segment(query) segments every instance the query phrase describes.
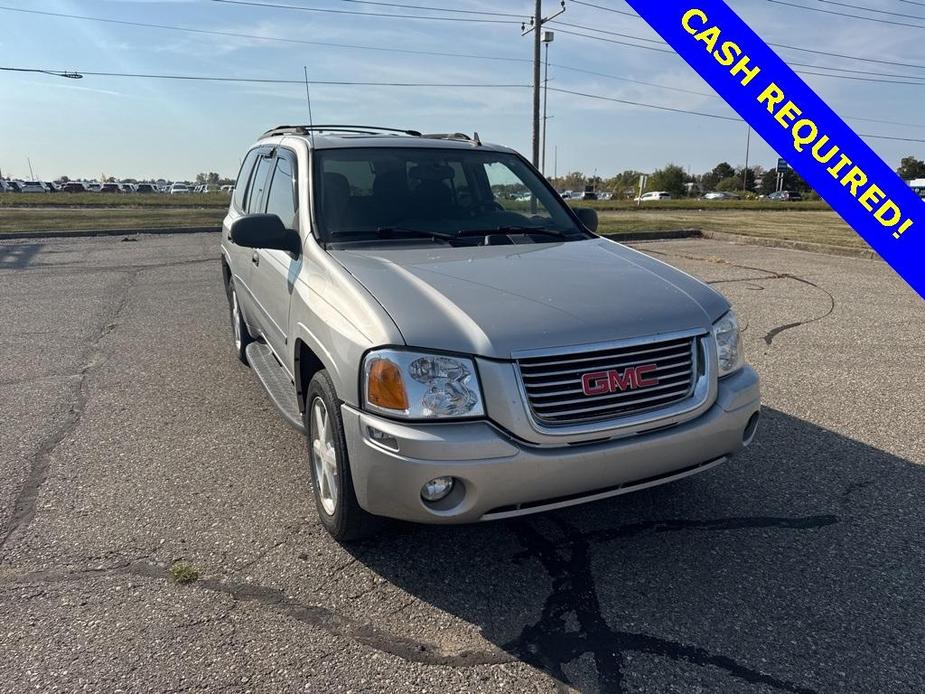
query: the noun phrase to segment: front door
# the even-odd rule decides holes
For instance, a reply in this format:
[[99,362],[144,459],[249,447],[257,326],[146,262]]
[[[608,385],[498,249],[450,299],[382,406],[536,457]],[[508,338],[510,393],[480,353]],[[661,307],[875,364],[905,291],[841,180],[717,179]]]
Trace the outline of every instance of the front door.
[[[251,263],[249,285],[258,309],[258,319],[264,338],[284,365],[287,361],[290,300],[303,258],[284,251],[254,248]],[[269,171],[260,209],[252,209],[251,212],[264,212],[277,215],[287,228],[298,230],[298,205],[296,183],[297,164],[294,154],[287,150],[277,149],[275,155],[269,162]]]

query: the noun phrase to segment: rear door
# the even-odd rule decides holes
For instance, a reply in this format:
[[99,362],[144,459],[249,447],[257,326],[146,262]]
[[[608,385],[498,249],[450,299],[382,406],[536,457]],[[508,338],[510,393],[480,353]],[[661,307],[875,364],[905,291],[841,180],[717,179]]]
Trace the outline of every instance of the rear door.
[[[258,313],[250,285],[250,278],[253,253],[252,249],[239,246],[232,242],[230,232],[232,224],[241,217],[255,211],[254,207],[262,204],[263,187],[257,183],[258,179],[265,181],[269,173],[270,163],[267,159],[272,150],[268,147],[258,147],[250,151],[246,156],[241,168],[226,218],[223,223],[223,242],[240,303],[250,326],[257,327],[256,321]],[[266,163],[261,167],[262,162]]]
[[[250,269],[249,285],[259,312],[257,318],[265,340],[272,348],[281,362],[285,364],[286,359],[290,302],[295,280],[301,267],[302,256],[279,250],[260,249],[254,251]],[[259,208],[251,211],[277,215],[286,227],[298,231],[297,159],[293,151],[278,147],[272,157],[266,157],[267,175]]]

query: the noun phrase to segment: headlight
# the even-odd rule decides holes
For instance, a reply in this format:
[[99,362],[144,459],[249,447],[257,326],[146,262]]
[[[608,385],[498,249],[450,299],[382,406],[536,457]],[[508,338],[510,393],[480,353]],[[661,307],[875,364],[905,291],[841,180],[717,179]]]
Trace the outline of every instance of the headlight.
[[744,357],[737,320],[734,312],[730,310],[713,325],[713,334],[716,342],[719,372],[720,377],[727,375],[741,368],[744,362]]
[[368,410],[413,419],[433,419],[484,416],[484,410],[481,392],[473,360],[467,358],[389,349],[371,351],[364,360],[363,373],[364,400]]

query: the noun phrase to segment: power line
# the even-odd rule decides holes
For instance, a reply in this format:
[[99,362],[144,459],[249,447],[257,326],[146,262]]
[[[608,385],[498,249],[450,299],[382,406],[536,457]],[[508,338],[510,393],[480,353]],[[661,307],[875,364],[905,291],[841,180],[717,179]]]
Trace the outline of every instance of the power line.
[[19,8],[0,5],[0,10],[21,13],[112,24],[154,29],[185,32],[189,33],[293,44],[341,48],[444,57],[479,59],[496,61],[531,62],[529,59],[521,58],[408,49],[319,41],[253,34],[149,23],[133,21]]
[[[289,84],[304,85],[304,80],[265,78],[251,78],[185,75],[141,73],[129,73],[77,70],[70,73],[86,76],[153,79],[188,81],[210,81],[228,83]],[[312,80],[311,85],[334,86],[372,86],[395,87],[500,88],[525,88],[531,86],[526,84],[466,83],[402,82],[352,81],[327,80]],[[0,71],[39,73],[62,75],[64,71],[0,66]]]
[[233,5],[323,13],[343,15],[361,16],[400,19],[442,21],[493,24],[515,24],[519,22],[506,19],[497,19],[458,17],[445,17],[422,15],[375,12],[365,12],[350,10],[341,10],[330,8],[320,8],[269,2],[257,2],[253,0],[211,0],[212,2]]
[[[599,100],[624,104],[665,111],[679,113],[735,122],[745,122],[740,118],[736,117],[677,108],[657,105],[582,92],[553,87],[549,87],[550,91]],[[906,142],[925,143],[925,139],[858,133],[860,137]]]
[[585,6],[603,10],[622,15],[629,16],[638,19],[642,19],[637,14],[627,11],[620,10],[610,7],[603,6],[581,0],[571,0],[572,3]]
[[581,25],[565,22],[557,19],[550,22],[562,26],[605,34],[615,36],[647,42],[662,45],[662,41],[658,39],[653,39],[630,34],[627,34]]
[[[768,46],[813,54],[865,62],[902,67],[907,67],[919,69],[925,69],[925,65],[878,59],[807,48],[772,42],[768,42]],[[642,19],[638,15],[613,8],[588,2],[581,2],[577,0],[571,0],[571,2],[601,10]],[[899,0],[921,6],[925,6],[925,2],[919,2],[915,0]],[[793,5],[797,7],[804,7],[799,5]]]
[[647,50],[674,55],[677,55],[675,51],[651,46],[635,44],[624,41],[586,34],[560,28],[558,30],[560,33],[604,42],[614,44],[644,49]]
[[[68,71],[0,66],[0,71],[7,71],[31,73],[41,73],[59,76],[81,75],[88,76],[186,81],[209,81],[225,83],[282,84],[303,85],[305,80],[291,79],[252,78],[144,73],[127,73],[78,70]],[[364,86],[410,88],[530,88],[527,84],[410,82],[393,82],[314,80],[312,85],[333,86]],[[666,106],[549,86],[550,91],[576,96],[650,109],[736,122],[742,122],[738,117]],[[861,134],[862,137],[908,142],[921,142],[925,143],[925,139],[909,138],[880,135]],[[855,119],[886,124],[919,127],[912,124],[857,117]]]
[[394,7],[404,9],[424,10],[466,14],[496,16],[514,18],[520,20],[526,15],[483,10],[474,10],[443,8],[428,6],[406,4],[368,0],[340,0],[346,2],[367,5]]
[[767,0],[772,3],[792,7],[803,10],[816,12],[877,23],[921,29],[925,29],[925,25],[921,25],[878,18],[868,17],[814,7],[809,7],[804,5],[783,1],[785,0]]
[[819,2],[853,9],[857,9],[872,13],[883,14],[887,15],[920,20],[925,20],[925,17],[916,15],[911,15],[883,10],[875,9],[859,5],[841,2],[834,0],[816,0]]
[[560,64],[550,63],[550,67],[610,79],[627,82],[640,85],[653,87],[682,93],[713,98],[720,98],[715,94],[678,87],[669,86],[610,74]]
[[[800,75],[812,75],[856,81],[862,81],[874,83],[920,86],[925,86],[925,75],[921,78],[910,75],[898,75],[851,70],[851,69],[815,65],[802,63],[790,62],[791,65],[844,72],[850,72],[861,74],[886,76],[903,78],[907,81],[902,81],[887,79],[878,79],[874,77],[855,77],[847,75],[837,75],[805,70],[795,70]],[[677,57],[676,51],[651,46],[635,44],[623,41],[562,29],[558,29],[559,33],[625,46],[670,54]],[[908,81],[920,79],[924,81]]]

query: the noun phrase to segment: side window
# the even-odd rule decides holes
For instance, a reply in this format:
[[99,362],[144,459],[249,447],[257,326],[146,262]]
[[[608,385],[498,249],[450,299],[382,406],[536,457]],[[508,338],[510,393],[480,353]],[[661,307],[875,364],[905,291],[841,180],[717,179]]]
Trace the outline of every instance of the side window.
[[297,206],[294,191],[293,163],[287,156],[281,156],[276,159],[276,164],[267,198],[266,213],[271,214],[277,214],[287,228],[296,228],[296,214]]
[[269,171],[273,163],[273,159],[264,156],[259,159],[254,177],[249,187],[248,199],[246,207],[246,212],[250,214],[262,212],[262,204]]
[[240,170],[238,178],[234,189],[233,200],[234,207],[239,210],[243,210],[246,191],[248,182],[256,159],[258,155],[258,150],[254,149],[247,154]]

